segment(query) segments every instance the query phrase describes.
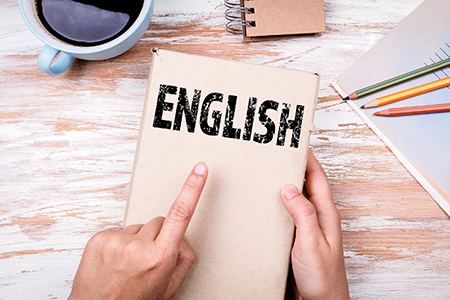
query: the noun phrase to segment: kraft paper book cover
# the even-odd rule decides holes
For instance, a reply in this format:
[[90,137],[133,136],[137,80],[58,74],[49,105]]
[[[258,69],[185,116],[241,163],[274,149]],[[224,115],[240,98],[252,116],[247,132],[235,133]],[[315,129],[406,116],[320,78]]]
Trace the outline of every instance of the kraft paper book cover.
[[201,160],[209,166],[209,177],[185,236],[186,241],[195,254],[196,260],[175,299],[260,299],[284,299],[294,228],[294,223],[282,204],[279,194],[282,186],[291,183],[302,188],[310,133],[312,129],[320,76],[313,73],[251,64],[154,49],[125,217],[124,225],[145,223],[157,216],[165,216],[193,166]]

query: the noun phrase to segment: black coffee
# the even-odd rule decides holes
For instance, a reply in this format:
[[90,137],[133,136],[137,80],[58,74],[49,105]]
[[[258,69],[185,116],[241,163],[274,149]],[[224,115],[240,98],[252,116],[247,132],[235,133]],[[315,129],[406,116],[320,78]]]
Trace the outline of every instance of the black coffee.
[[144,0],[35,0],[38,14],[40,21],[48,31],[59,39],[73,45],[80,46],[93,46],[103,44],[116,38],[122,34],[131,27],[138,17],[143,5]]

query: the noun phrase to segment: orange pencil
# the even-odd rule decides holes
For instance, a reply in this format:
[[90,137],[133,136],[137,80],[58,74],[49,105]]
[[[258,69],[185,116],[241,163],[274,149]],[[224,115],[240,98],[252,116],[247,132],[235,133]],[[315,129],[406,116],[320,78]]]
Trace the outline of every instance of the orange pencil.
[[375,112],[374,115],[385,116],[397,116],[415,114],[433,113],[442,112],[446,112],[450,111],[450,103],[445,103],[447,104],[440,104],[420,106],[405,107],[397,108],[393,108],[381,111]]
[[362,106],[361,108],[369,108],[381,106],[407,98],[421,94],[441,88],[445,87],[450,85],[450,77],[445,78],[425,84],[412,88],[402,91],[389,95],[378,98]]

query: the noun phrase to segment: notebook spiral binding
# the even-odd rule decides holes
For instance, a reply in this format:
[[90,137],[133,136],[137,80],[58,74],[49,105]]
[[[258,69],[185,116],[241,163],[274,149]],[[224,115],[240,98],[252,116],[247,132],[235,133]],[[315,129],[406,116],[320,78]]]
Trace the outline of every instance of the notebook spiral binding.
[[225,15],[225,19],[228,21],[226,25],[226,31],[233,34],[242,34],[244,25],[245,26],[255,27],[255,23],[250,21],[245,20],[242,18],[242,14],[253,14],[255,10],[240,6],[240,1],[232,0],[224,0],[224,4],[226,8]]

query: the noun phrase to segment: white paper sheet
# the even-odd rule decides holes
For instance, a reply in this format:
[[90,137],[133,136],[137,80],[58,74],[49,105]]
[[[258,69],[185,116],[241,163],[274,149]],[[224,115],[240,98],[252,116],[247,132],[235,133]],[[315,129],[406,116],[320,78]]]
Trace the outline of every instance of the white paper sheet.
[[[442,113],[415,115],[396,117],[387,117],[373,116],[374,112],[389,108],[444,103],[450,103],[450,88],[444,88],[400,101],[381,107],[369,109],[360,109],[360,106],[379,97],[439,79],[450,76],[450,68],[445,68],[438,71],[355,100],[347,101],[363,119],[386,143],[410,172],[422,185],[445,211],[450,215],[450,113]],[[373,84],[419,68],[450,57],[450,0],[426,0],[395,28],[351,66],[341,74],[333,85],[343,97],[357,90]]]

